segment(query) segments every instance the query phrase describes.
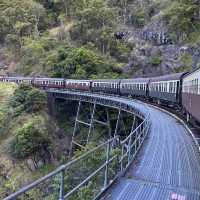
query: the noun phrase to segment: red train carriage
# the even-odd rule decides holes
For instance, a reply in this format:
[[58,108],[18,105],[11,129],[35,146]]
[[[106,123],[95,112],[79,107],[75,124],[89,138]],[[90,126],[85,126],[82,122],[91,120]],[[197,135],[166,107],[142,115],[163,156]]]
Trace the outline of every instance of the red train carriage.
[[65,89],[76,90],[89,91],[91,86],[91,81],[89,80],[76,80],[68,79],[66,80],[65,81]]
[[200,68],[188,74],[187,74],[183,77],[183,81],[182,100],[182,105],[185,110],[187,114],[187,119],[189,120],[190,116],[191,117],[195,119],[199,122],[200,122]]
[[60,89],[64,88],[65,80],[66,79],[58,78],[35,78],[33,82],[33,85],[37,87],[48,88],[60,88]]

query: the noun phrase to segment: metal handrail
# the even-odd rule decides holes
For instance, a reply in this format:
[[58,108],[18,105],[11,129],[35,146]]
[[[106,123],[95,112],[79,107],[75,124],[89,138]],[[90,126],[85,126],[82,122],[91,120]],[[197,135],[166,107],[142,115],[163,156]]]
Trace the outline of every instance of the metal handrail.
[[54,176],[58,174],[69,167],[71,165],[79,161],[85,157],[99,149],[104,146],[112,142],[118,138],[117,136],[114,138],[110,139],[104,143],[96,147],[75,159],[63,165],[62,165],[52,172],[41,178],[40,178],[32,183],[26,186],[20,190],[12,194],[4,199],[5,200],[11,200],[33,188],[37,186],[43,182]]
[[[109,164],[115,160],[117,161],[118,165],[117,167],[120,167],[120,171],[115,174],[114,180],[123,172],[128,168],[134,159],[142,144],[147,135],[148,131],[150,127],[150,115],[148,112],[145,116],[147,117],[143,116],[143,122],[138,126],[122,141],[120,141],[118,136],[117,136],[98,146],[71,161],[66,164],[62,165],[52,172],[41,178],[35,181],[27,186],[5,198],[4,200],[13,200],[38,186],[48,180],[50,180],[57,175],[60,174],[59,195],[59,200],[63,200],[71,196],[86,184],[96,175],[101,171],[105,169],[104,176],[104,183],[102,188],[99,192],[97,196],[99,196],[110,184],[108,181],[108,176]],[[100,165],[97,169],[90,173],[86,178],[65,194],[64,193],[64,174],[65,170],[69,170],[70,167],[91,155],[102,148],[106,148],[106,159],[104,163]],[[121,155],[117,155],[111,156],[110,152],[116,148],[121,149]],[[118,145],[112,145],[116,143]]]

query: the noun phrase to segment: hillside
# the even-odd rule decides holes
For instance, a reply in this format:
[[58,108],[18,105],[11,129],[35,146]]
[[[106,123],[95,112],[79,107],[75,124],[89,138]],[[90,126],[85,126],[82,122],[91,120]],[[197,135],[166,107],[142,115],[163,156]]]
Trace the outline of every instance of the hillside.
[[[65,155],[65,151],[69,148],[69,138],[71,131],[69,127],[65,132],[59,128],[57,121],[48,114],[46,106],[46,95],[44,92],[27,85],[22,85],[18,86],[11,83],[0,83],[0,199],[2,199],[19,188],[26,183],[30,182],[53,170],[57,166],[68,159],[61,156],[61,155]],[[69,116],[68,118],[70,122]]]
[[[137,76],[150,76],[161,74],[177,72],[191,69],[199,66],[199,57],[200,52],[199,48],[200,40],[199,34],[200,12],[199,0],[194,0],[123,0],[119,1],[113,0],[90,0],[86,1],[80,0],[11,0],[12,1],[1,0],[0,5],[0,73],[4,74],[33,75],[72,78],[111,78]],[[125,40],[116,40],[113,34],[118,31],[125,32]]]
[[[147,77],[191,70],[200,66],[200,0],[9,0],[0,0],[0,75],[21,76],[42,76],[81,79]],[[30,86],[0,83],[0,199],[15,191],[23,185],[47,173],[57,166],[67,161],[70,141],[76,106],[71,103],[58,102],[59,114],[54,118],[47,113],[46,94],[40,90]],[[108,136],[99,127],[92,145],[94,145]],[[116,39],[116,34],[125,35],[120,39]],[[84,131],[79,135],[84,136]]]

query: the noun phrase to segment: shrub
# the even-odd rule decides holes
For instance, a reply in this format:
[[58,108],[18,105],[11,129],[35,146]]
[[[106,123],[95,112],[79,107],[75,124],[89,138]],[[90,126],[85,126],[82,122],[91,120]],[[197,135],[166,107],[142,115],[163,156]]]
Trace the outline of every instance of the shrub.
[[46,94],[44,91],[37,89],[33,88],[35,89],[30,90],[27,95],[26,99],[25,106],[26,111],[31,112],[37,112],[41,110],[45,107],[47,103],[47,99]]
[[50,142],[47,136],[47,130],[43,127],[38,126],[39,123],[41,123],[38,119],[34,119],[34,120],[25,124],[20,128],[16,130],[16,136],[11,146],[11,153],[12,153],[14,157],[23,159],[24,158],[39,156],[39,157],[43,155],[44,153],[49,151],[50,143]]
[[26,84],[20,84],[20,86],[16,89],[12,98],[10,104],[13,108],[15,110],[16,116],[20,114],[22,111],[31,112],[37,112],[43,110],[45,107],[47,102],[47,98],[45,92],[43,91]]
[[154,66],[160,65],[162,62],[162,58],[159,56],[153,56],[155,57],[151,57],[150,60],[150,64],[152,64]]

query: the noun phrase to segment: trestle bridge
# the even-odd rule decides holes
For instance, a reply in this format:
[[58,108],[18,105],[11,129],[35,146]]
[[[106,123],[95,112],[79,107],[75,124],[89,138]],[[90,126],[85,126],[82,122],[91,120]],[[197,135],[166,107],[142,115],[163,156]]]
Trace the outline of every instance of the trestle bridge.
[[[56,99],[64,99],[78,102],[77,111],[72,139],[70,151],[71,156],[73,153],[73,149],[77,146],[82,146],[76,138],[79,125],[84,125],[88,129],[84,144],[89,144],[91,135],[94,134],[95,124],[100,124],[108,130],[109,139],[98,146],[88,150],[82,155],[73,159],[49,174],[24,187],[20,190],[6,198],[4,200],[19,199],[32,199],[33,194],[38,200],[47,199],[45,200],[56,199],[62,200],[67,199],[72,200],[79,199],[88,200],[92,199],[113,200],[200,200],[200,157],[198,143],[190,131],[182,121],[171,115],[159,109],[142,102],[123,97],[101,94],[56,90],[48,90],[48,101],[50,110],[53,112],[54,106]],[[96,118],[96,109],[99,105],[106,108],[111,108],[117,110],[117,116],[114,130],[111,132],[109,114],[104,122]],[[121,137],[118,133],[121,123],[121,116],[123,111],[129,113],[132,121],[132,125],[130,131],[125,137]],[[81,106],[86,102],[91,105],[90,120],[85,121],[80,118]]]

